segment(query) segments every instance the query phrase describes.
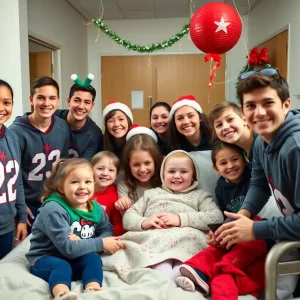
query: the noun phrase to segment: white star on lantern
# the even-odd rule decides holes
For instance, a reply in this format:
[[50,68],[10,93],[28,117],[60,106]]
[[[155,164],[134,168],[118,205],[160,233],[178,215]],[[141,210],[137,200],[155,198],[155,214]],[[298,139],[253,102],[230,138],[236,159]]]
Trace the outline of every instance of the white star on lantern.
[[214,23],[218,26],[215,32],[218,32],[222,30],[223,31],[227,34],[227,26],[230,25],[230,22],[225,22],[224,18],[222,15],[220,22],[215,21]]

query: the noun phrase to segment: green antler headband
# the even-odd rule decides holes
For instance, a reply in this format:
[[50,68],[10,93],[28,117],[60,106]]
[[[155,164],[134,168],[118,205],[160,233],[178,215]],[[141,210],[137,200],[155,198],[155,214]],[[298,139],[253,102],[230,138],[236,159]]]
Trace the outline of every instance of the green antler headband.
[[88,86],[89,86],[94,78],[94,75],[90,73],[89,73],[87,77],[86,77],[84,82],[82,82],[82,81],[78,75],[77,74],[73,74],[71,75],[71,79],[77,84],[81,86],[87,87]]

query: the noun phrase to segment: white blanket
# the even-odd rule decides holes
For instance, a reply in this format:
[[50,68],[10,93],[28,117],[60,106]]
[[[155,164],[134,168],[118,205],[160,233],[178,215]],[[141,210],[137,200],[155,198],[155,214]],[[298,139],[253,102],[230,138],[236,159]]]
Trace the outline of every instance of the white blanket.
[[[103,290],[99,292],[87,293],[82,293],[82,286],[81,281],[72,282],[72,290],[78,293],[80,299],[93,300],[99,299],[104,300],[179,300],[197,300],[206,299],[199,292],[192,293],[184,291],[178,287],[158,272],[154,270],[146,268],[140,268],[132,270],[128,278],[129,285],[123,281],[114,273],[105,271],[104,274]],[[30,274],[28,270],[28,263],[25,257],[25,253],[29,248],[30,242],[28,238],[3,259],[0,262],[0,300],[34,300],[53,299],[50,294],[47,282]],[[252,300],[257,298],[250,296],[239,297],[240,300]],[[102,260],[105,261],[105,256]]]

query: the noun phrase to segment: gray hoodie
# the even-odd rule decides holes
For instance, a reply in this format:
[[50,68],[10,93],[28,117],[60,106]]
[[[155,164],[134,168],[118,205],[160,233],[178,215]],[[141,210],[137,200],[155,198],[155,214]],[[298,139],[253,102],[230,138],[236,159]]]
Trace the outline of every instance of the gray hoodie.
[[269,145],[259,136],[256,140],[254,147],[254,154],[252,168],[252,175],[250,187],[244,202],[242,209],[247,209],[253,217],[261,210],[268,200],[271,188],[279,208],[284,216],[282,217],[272,217],[264,221],[254,222],[254,234],[257,239],[290,240],[300,240],[300,110],[292,110],[287,115],[285,120],[273,137]]
[[[113,236],[112,226],[109,221],[108,217],[101,206],[96,201],[92,201],[93,205],[92,211],[88,212],[82,212],[71,207],[58,195],[54,193],[47,200],[40,210],[32,229],[31,245],[26,257],[30,265],[34,265],[37,260],[43,256],[54,256],[69,259],[75,259],[90,253],[95,253],[104,251],[102,238],[110,236]],[[77,234],[77,231],[81,233],[81,239],[76,241],[71,241],[68,237],[70,232]],[[99,218],[98,222],[90,221],[97,214]],[[80,222],[74,221],[74,215],[80,219]],[[66,203],[63,205],[59,203],[64,202]]]
[[16,134],[21,150],[21,167],[25,196],[26,204],[31,203],[33,204],[40,203],[40,198],[43,191],[43,183],[50,175],[52,170],[52,166],[59,158],[68,157],[69,127],[65,121],[53,115],[50,127],[47,132],[43,132],[33,126],[30,122],[28,117],[30,113],[26,113],[21,117],[17,117],[9,128],[12,131]]
[[25,204],[25,200],[24,193],[21,170],[20,171],[21,159],[21,155],[19,147],[17,143],[17,136],[3,125],[2,126],[2,134],[0,138],[0,165],[2,165],[1,170],[0,177],[2,181],[0,188],[0,203],[1,207],[0,214],[0,236],[14,230],[15,226],[14,216],[17,216],[20,223],[26,223],[27,217],[27,208]]

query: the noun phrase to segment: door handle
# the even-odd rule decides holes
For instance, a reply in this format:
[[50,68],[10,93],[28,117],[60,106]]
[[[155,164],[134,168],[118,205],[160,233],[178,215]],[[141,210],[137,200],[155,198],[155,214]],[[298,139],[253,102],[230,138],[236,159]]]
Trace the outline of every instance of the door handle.
[[152,96],[148,96],[148,108],[150,109],[152,106],[152,101],[153,97]]

